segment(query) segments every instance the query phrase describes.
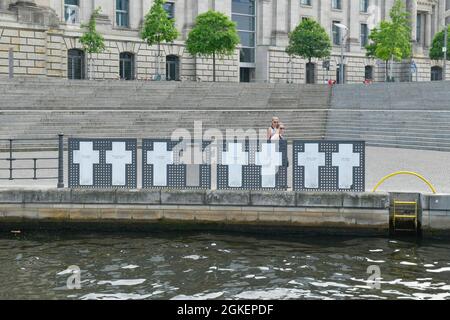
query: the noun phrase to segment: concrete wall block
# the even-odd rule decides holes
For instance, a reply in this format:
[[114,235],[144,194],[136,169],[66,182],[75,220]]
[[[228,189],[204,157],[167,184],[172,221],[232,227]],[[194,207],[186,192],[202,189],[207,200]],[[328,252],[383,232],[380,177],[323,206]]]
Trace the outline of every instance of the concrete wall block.
[[298,207],[334,207],[338,208],[343,206],[343,194],[338,192],[297,192],[296,197],[297,201],[296,203]]
[[285,206],[292,207],[296,205],[296,196],[295,192],[275,191],[250,191],[251,202],[252,206],[272,206],[276,207],[280,206],[284,207]]
[[118,189],[116,192],[116,202],[119,204],[161,204],[161,194],[160,190],[148,190],[144,189],[138,190],[124,190]]
[[346,208],[377,208],[384,209],[389,207],[389,194],[371,193],[344,193],[343,196],[343,206]]
[[107,189],[103,190],[95,189],[71,189],[71,199],[72,203],[79,204],[87,204],[108,203],[112,204],[116,202],[116,190],[112,190]]
[[192,205],[205,204],[205,190],[161,190],[161,204],[175,204]]
[[427,203],[432,215],[434,210],[450,210],[450,196],[448,195],[428,195],[430,196],[425,196],[425,203]]
[[19,189],[15,190],[0,190],[0,203],[23,203],[24,201],[24,195],[23,190]]
[[250,205],[250,191],[230,190],[217,190],[213,191],[207,191],[206,196],[206,204],[215,205],[242,205],[240,206]]

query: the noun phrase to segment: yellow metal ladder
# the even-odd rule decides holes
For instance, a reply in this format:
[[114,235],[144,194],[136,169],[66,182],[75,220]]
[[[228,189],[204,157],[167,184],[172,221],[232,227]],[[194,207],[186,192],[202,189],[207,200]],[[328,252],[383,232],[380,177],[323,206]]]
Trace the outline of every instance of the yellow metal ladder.
[[[418,205],[417,201],[404,201],[394,200],[393,205],[393,227],[394,231],[417,231],[418,227]],[[396,219],[413,219],[415,228],[414,230],[410,229],[396,229]]]

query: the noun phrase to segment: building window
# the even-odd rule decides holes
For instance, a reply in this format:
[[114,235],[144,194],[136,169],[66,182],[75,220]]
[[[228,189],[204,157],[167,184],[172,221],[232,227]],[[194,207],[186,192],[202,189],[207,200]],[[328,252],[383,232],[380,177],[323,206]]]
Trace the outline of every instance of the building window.
[[129,0],[116,0],[116,25],[122,27],[128,27],[129,25]]
[[180,60],[178,56],[172,55],[168,55],[166,58],[166,80],[169,81],[179,81],[180,79],[180,71],[179,73],[180,67]]
[[340,21],[333,21],[332,24],[332,32],[333,44],[336,45],[340,45],[341,43],[341,29],[337,26],[335,25],[340,23]]
[[373,67],[371,66],[365,66],[365,80],[373,80]]
[[65,0],[64,3],[64,18],[66,23],[70,24],[74,24],[79,23],[80,10],[79,9],[79,0]]
[[332,9],[336,9],[341,10],[342,8],[342,1],[340,0],[332,0]]
[[417,14],[416,31],[416,42],[419,43],[421,42],[422,22],[422,18],[421,20],[422,15],[421,14]]
[[249,63],[255,63],[255,49],[256,45],[255,28],[255,0],[232,0],[232,19],[237,25],[237,30],[240,37],[241,48],[240,53],[240,62]]
[[120,54],[120,60],[119,69],[120,79],[125,80],[133,80],[134,78],[134,54],[133,54],[129,52],[123,52],[121,53]]
[[360,12],[367,13],[368,11],[369,4],[369,0],[360,0]]
[[365,47],[368,43],[368,25],[366,24],[361,24],[360,27],[360,39],[361,47]]
[[175,4],[171,2],[168,2],[164,3],[164,8],[168,15],[169,20],[170,19],[174,19],[175,15]]
[[311,6],[311,2],[313,1],[310,0],[300,0],[300,4],[302,5]]
[[77,49],[72,49],[68,50],[68,58],[67,73],[68,79],[84,79],[85,77],[85,56],[84,51]]
[[437,66],[433,66],[432,68],[431,66],[431,81],[439,81],[443,79],[443,69],[441,67]]

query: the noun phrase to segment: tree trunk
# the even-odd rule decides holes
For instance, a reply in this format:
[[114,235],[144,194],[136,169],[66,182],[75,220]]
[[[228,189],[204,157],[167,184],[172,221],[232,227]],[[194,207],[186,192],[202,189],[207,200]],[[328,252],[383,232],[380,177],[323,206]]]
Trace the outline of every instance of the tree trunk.
[[388,60],[386,60],[385,63],[385,82],[387,82],[388,78]]
[[161,80],[160,69],[161,71],[160,61],[161,63],[160,52],[160,42],[158,42],[158,52],[157,61],[158,59],[157,64],[157,80]]
[[215,60],[215,53],[213,53],[213,82],[217,81],[216,80],[216,76],[215,65],[216,65]]
[[393,78],[392,70],[393,68],[393,56],[391,56],[389,67],[389,76],[391,82]]

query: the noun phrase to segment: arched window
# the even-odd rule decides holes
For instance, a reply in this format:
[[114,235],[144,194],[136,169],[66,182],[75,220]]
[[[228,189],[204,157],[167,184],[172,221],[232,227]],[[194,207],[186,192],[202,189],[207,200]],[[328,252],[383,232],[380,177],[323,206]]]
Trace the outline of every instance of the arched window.
[[308,62],[307,64],[306,62],[306,82],[307,84],[311,84],[315,83],[315,64],[313,63]]
[[167,56],[166,57],[166,80],[169,81],[179,81],[180,79],[180,60],[178,56],[174,55],[169,55]]
[[365,80],[373,80],[373,66],[368,65],[366,66],[365,67]]
[[69,51],[68,49],[68,54],[67,73],[68,79],[84,79],[85,77],[85,56],[84,51],[77,49],[70,49]]
[[435,66],[431,67],[431,81],[438,81],[442,80],[443,74],[443,69],[439,66]]
[[125,80],[133,80],[134,78],[134,54],[129,52],[123,52],[121,53],[120,54],[120,61],[119,66],[120,70],[119,71],[120,75],[120,79]]

